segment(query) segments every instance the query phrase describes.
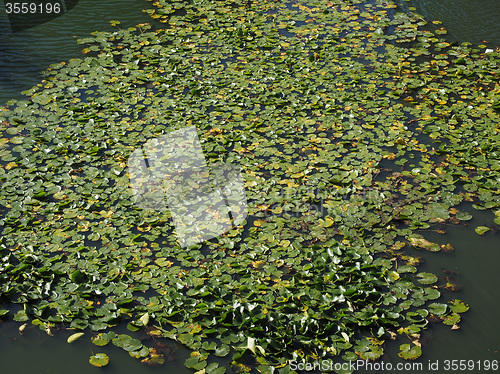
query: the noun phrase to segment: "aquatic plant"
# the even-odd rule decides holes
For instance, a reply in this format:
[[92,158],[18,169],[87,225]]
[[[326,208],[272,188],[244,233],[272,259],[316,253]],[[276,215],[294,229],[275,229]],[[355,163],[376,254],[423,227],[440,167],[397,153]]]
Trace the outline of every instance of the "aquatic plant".
[[[173,339],[193,350],[185,365],[202,373],[224,373],[226,368],[210,360],[211,355],[225,357],[238,369],[290,373],[289,361],[325,358],[377,360],[389,340],[399,341],[401,358],[414,359],[421,355],[420,333],[434,320],[456,328],[468,304],[441,294],[448,289],[437,286],[438,276],[419,270],[418,250],[438,251],[452,247],[430,242],[417,230],[439,224],[460,224],[471,218],[458,204],[469,200],[478,209],[498,209],[500,161],[497,105],[500,97],[498,52],[485,53],[471,45],[450,43],[443,39],[444,29],[428,31],[424,21],[396,11],[393,4],[350,1],[269,2],[157,1],[151,16],[165,23],[165,30],[153,30],[146,24],[110,33],[97,32],[82,41],[85,57],[51,65],[41,83],[26,92],[28,99],[9,103],[0,114],[0,122],[5,129],[0,150],[1,273],[0,292],[4,305],[0,316],[37,325],[48,333],[56,324],[90,332],[97,347],[111,342],[150,366],[164,363],[163,354],[132,336],[136,332]],[[144,210],[134,206],[126,162],[133,151],[154,137],[194,125],[209,163],[232,162],[242,166],[249,212],[245,223],[203,244],[183,249],[176,240],[170,213]],[[100,352],[90,358],[91,365],[104,366],[109,358]],[[131,334],[117,334],[112,328],[126,322]]]

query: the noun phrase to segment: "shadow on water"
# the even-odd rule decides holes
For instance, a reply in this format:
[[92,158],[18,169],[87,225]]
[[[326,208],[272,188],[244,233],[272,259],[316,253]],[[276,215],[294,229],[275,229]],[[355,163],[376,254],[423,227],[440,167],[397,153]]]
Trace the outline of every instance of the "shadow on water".
[[7,0],[4,0],[5,7],[8,17],[11,29],[14,33],[26,30],[51,21],[59,17],[72,10],[77,5],[79,0],[61,0],[57,2],[48,2],[39,0],[23,3],[14,3]]

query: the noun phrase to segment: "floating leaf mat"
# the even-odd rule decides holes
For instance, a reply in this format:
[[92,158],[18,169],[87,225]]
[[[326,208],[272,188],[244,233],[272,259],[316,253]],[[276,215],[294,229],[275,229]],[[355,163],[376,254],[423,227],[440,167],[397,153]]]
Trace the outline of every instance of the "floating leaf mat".
[[[1,317],[31,322],[49,332],[56,324],[91,332],[91,339],[98,347],[111,342],[147,364],[162,365],[162,353],[133,337],[141,333],[172,338],[194,351],[185,365],[200,372],[226,372],[211,356],[226,357],[236,368],[261,372],[291,372],[289,361],[378,359],[391,338],[399,342],[401,358],[414,359],[421,355],[420,333],[434,320],[456,327],[467,304],[440,294],[447,291],[441,278],[419,269],[418,251],[451,251],[452,247],[429,242],[417,231],[434,225],[463,224],[472,217],[457,205],[472,201],[478,209],[499,208],[499,53],[484,53],[484,46],[450,43],[443,39],[446,30],[431,28],[421,18],[402,14],[392,3],[348,1],[202,1],[192,2],[157,0],[150,16],[165,23],[164,30],[152,30],[148,24],[120,30],[110,33],[97,32],[82,41],[84,57],[52,65],[41,83],[26,92],[28,100],[9,103],[0,113],[2,132],[0,141]],[[249,210],[246,222],[217,238],[187,249],[178,246],[169,212],[144,211],[134,205],[126,163],[131,153],[150,139],[189,126],[196,126],[208,163],[231,162],[242,167]],[[89,360],[94,366],[106,365],[108,356],[98,353]],[[121,322],[137,333],[117,334],[111,328]]]

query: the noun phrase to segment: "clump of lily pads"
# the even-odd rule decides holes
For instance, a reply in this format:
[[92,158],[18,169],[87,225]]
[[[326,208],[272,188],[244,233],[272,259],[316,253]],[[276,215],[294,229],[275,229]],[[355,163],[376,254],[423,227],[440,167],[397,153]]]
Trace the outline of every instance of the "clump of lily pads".
[[[428,241],[419,230],[438,225],[459,224],[472,218],[459,205],[471,201],[477,209],[499,209],[498,180],[500,157],[498,132],[499,56],[466,44],[453,44],[423,27],[424,22],[398,12],[394,5],[316,1],[280,3],[202,1],[196,4],[158,0],[152,17],[165,23],[165,30],[153,30],[147,24],[110,33],[98,32],[82,41],[84,57],[52,65],[41,83],[26,92],[27,100],[10,102],[0,113],[3,132],[0,141],[0,250],[0,296],[5,302],[0,316],[34,324],[47,331],[56,324],[91,333],[92,342],[99,347],[111,342],[147,364],[163,365],[164,355],[133,337],[134,332],[172,339],[193,350],[185,365],[200,372],[224,373],[226,369],[210,357],[221,357],[242,370],[291,372],[289,360],[378,360],[392,339],[400,344],[399,357],[412,360],[422,355],[421,333],[433,320],[457,329],[468,304],[456,299],[446,302],[438,275],[419,270],[418,250],[450,251],[453,247]],[[144,210],[134,206],[127,168],[128,156],[148,140],[187,126],[196,126],[208,162],[232,162],[242,166],[249,209],[247,221],[217,238],[186,249],[177,243],[170,213]],[[109,357],[98,352],[89,359],[93,366],[106,366]],[[112,328],[125,323],[131,334],[116,334]],[[69,341],[82,337],[78,331]]]

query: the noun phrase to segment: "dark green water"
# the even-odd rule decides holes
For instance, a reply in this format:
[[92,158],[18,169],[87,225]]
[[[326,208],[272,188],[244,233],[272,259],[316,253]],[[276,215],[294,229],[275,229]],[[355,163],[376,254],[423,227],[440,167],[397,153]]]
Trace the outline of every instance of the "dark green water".
[[[83,46],[76,43],[77,39],[87,37],[94,31],[112,31],[111,20],[121,21],[120,28],[127,28],[142,23],[153,23],[151,18],[141,10],[151,8],[152,4],[144,0],[80,0],[77,6],[70,12],[50,22],[15,34],[11,31],[3,2],[0,2],[0,104],[3,105],[12,99],[25,99],[21,92],[40,82],[42,78],[41,71],[47,69],[49,65],[74,58],[81,58]],[[0,373],[41,374],[64,374],[68,373],[81,374],[99,373],[103,370],[92,366],[88,362],[90,355],[99,352],[107,353],[110,358],[110,364],[104,369],[108,374],[124,374],[171,373],[178,374],[193,373],[184,366],[184,361],[190,354],[180,346],[162,368],[151,368],[130,357],[127,352],[112,346],[99,348],[90,342],[90,334],[85,338],[72,344],[66,342],[68,332],[55,332],[53,338],[37,328],[29,325],[22,336],[18,330],[20,323],[6,322],[0,324]]]
[[413,7],[413,12],[421,15],[427,20],[433,21],[438,20],[443,22],[438,27],[444,27],[448,32],[448,38],[452,40],[469,42],[476,44],[486,44],[490,49],[500,45],[500,3],[496,0],[396,0],[395,3],[399,5],[403,10],[408,11]]
[[[490,232],[481,237],[474,232],[475,227],[481,225],[493,225],[492,213],[475,211],[469,208],[475,219],[468,221],[468,226],[446,227],[447,234],[441,235],[431,231],[423,233],[427,239],[443,244],[450,242],[456,249],[452,254],[436,253],[418,253],[426,258],[422,270],[440,274],[448,270],[456,273],[455,280],[463,288],[458,292],[445,294],[447,299],[458,298],[470,304],[471,310],[464,315],[460,330],[453,331],[442,325],[433,326],[426,334],[428,341],[420,360],[424,365],[424,370],[419,372],[444,373],[445,360],[500,360],[500,321],[498,317],[500,306],[500,296],[498,268],[500,264],[499,234]],[[80,57],[82,46],[76,44],[76,39],[85,37],[94,30],[108,31],[112,29],[108,21],[117,20],[123,23],[119,27],[129,27],[139,23],[153,21],[141,10],[152,6],[144,0],[80,0],[79,4],[70,13],[51,22],[13,35],[8,28],[6,15],[1,4],[0,57],[0,103],[4,105],[8,100],[22,98],[21,91],[28,89],[40,81],[40,71],[54,63]],[[106,373],[134,374],[139,373],[191,373],[182,366],[187,353],[184,349],[177,351],[178,358],[158,369],[145,367],[121,350],[110,347],[99,348],[84,339],[73,344],[66,343],[67,335],[59,334],[54,338],[35,328],[21,336],[17,330],[19,324],[1,323],[0,328],[0,373],[96,373],[101,371],[88,364],[88,357],[95,352],[107,352],[111,359],[111,364],[105,368]],[[397,0],[403,10],[408,10],[412,7],[427,20],[443,20],[442,26],[448,30],[450,39],[481,44],[484,39],[492,46],[500,45],[500,7],[497,0]],[[396,344],[393,350],[384,361],[398,362]],[[440,371],[435,371],[427,369],[429,361],[439,363]],[[467,372],[485,372],[476,370]]]
[[64,15],[42,25],[13,34],[11,30],[3,2],[0,2],[0,104],[3,104],[9,100],[22,98],[21,92],[40,82],[41,78],[40,71],[47,69],[49,65],[74,58],[81,58],[83,46],[76,43],[77,39],[88,37],[92,31],[114,31],[109,21],[114,20],[121,21],[120,28],[127,28],[142,23],[153,23],[151,17],[141,10],[153,8],[152,4],[144,0],[109,0],[105,1],[93,0],[80,0],[76,7]]
[[[439,234],[430,230],[422,231],[423,235],[429,240],[441,244],[451,243],[455,249],[451,254],[439,253],[431,253],[420,251],[413,251],[424,257],[425,262],[422,266],[422,271],[430,271],[443,278],[447,276],[462,289],[457,292],[443,292],[443,296],[449,300],[456,298],[466,301],[471,309],[463,315],[463,320],[460,324],[461,329],[452,331],[448,326],[434,324],[424,335],[428,340],[427,345],[423,345],[423,356],[417,361],[424,364],[424,370],[418,372],[437,373],[427,367],[428,362],[439,362],[439,373],[451,372],[444,370],[445,360],[481,360],[482,362],[496,360],[500,361],[500,322],[498,318],[498,311],[500,307],[500,276],[498,270],[500,263],[500,233],[490,233],[480,237],[475,233],[474,228],[481,225],[494,226],[493,222],[494,216],[490,212],[476,211],[469,205],[464,205],[460,208],[469,212],[475,217],[467,222],[467,226],[449,226],[445,228],[446,234]],[[484,370],[466,371],[468,373],[484,373]],[[398,359],[396,349],[390,357]],[[456,273],[448,275],[449,271]],[[402,362],[400,359],[393,362]]]
[[169,350],[172,354],[166,356],[166,362],[163,366],[154,368],[146,366],[136,359],[131,358],[128,353],[113,346],[98,347],[91,343],[89,334],[70,345],[66,341],[68,332],[55,332],[53,338],[35,327],[28,327],[24,334],[20,335],[18,331],[18,324],[2,324],[0,328],[0,373],[39,374],[86,374],[101,373],[104,368],[96,368],[89,364],[89,357],[95,353],[106,353],[110,358],[110,362],[104,369],[107,374],[144,374],[165,373],[182,374],[193,373],[183,366],[185,359],[189,357],[189,352],[179,347]]

